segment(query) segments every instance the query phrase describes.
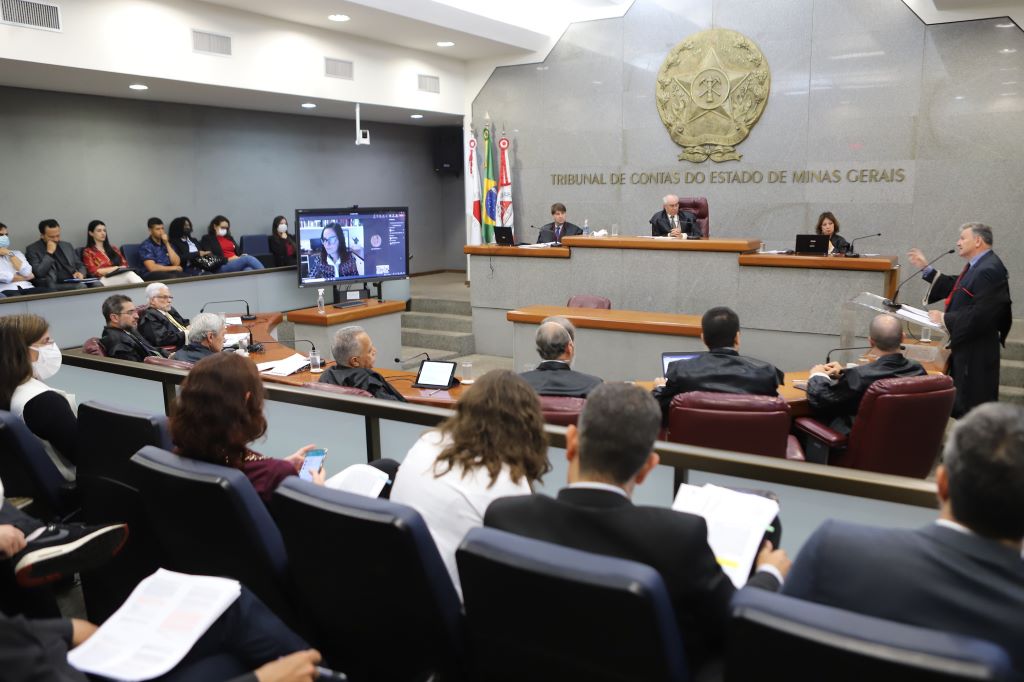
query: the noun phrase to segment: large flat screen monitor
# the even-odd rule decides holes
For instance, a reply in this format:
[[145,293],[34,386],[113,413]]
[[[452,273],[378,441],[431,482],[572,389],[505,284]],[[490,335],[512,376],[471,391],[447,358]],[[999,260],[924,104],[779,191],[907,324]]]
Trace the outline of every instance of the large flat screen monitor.
[[408,274],[408,207],[390,207],[374,208],[353,207],[334,209],[296,209],[295,224],[298,230],[299,250],[298,274],[300,287],[323,287],[341,284],[406,278]]

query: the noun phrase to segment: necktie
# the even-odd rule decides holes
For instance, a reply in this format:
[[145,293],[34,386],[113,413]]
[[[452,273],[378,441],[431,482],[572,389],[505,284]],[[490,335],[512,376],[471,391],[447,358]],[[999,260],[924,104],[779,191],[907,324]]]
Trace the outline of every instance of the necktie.
[[187,333],[186,328],[181,325],[168,311],[159,311],[164,315],[177,330],[183,333]]
[[562,228],[561,225],[556,225],[555,230],[555,241],[560,242]]
[[960,284],[970,267],[969,261],[964,267],[945,301],[945,306],[948,311],[953,296],[960,287]]

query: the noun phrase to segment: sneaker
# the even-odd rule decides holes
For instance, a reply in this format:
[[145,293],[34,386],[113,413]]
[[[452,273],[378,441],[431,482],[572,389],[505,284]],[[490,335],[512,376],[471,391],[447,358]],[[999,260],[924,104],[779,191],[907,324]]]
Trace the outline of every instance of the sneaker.
[[25,587],[37,586],[58,580],[67,575],[101,566],[120,551],[128,537],[128,528],[126,524],[95,526],[74,523],[70,524],[49,525],[39,537],[29,542],[24,550],[14,557],[16,578],[19,584]]

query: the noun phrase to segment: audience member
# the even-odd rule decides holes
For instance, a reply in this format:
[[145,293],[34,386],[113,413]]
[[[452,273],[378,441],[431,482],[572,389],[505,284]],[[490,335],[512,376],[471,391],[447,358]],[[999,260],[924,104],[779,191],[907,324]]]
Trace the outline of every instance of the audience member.
[[148,301],[148,307],[140,319],[138,325],[138,332],[155,347],[173,346],[176,350],[185,344],[186,327],[190,324],[187,319],[183,318],[173,306],[173,297],[168,286],[160,282],[153,282],[146,287],[146,294]]
[[980,638],[999,644],[1010,655],[1018,672],[1024,672],[1024,629],[1020,626],[1024,607],[1024,561],[1020,560],[1024,543],[1024,407],[990,402],[977,407],[955,425],[946,443],[942,465],[935,471],[940,515],[934,524],[918,529],[873,528],[829,519],[804,543],[783,591],[791,596],[894,621]]
[[700,238],[702,234],[695,214],[685,210],[681,215],[679,208],[679,197],[673,194],[663,196],[663,209],[653,215],[649,221],[652,226],[652,236],[668,236],[686,238]]
[[831,421],[830,427],[844,433],[849,433],[860,403],[868,388],[876,381],[887,378],[921,376],[927,373],[920,364],[903,356],[902,351],[903,332],[900,321],[891,314],[880,314],[873,319],[869,328],[869,345],[878,352],[878,359],[868,364],[845,369],[837,362],[816,365],[811,368],[807,386],[807,398],[815,416]]
[[828,255],[837,254],[844,254],[850,249],[850,244],[844,238],[839,235],[839,222],[832,212],[823,212],[818,219],[815,230],[817,234],[828,237],[829,241],[827,251]]
[[691,359],[678,360],[670,364],[665,379],[656,380],[655,397],[661,405],[663,421],[667,423],[671,401],[676,394],[694,391],[702,391],[777,396],[777,389],[784,381],[784,374],[770,363],[739,355],[740,337],[739,317],[728,307],[715,307],[703,314],[701,339],[710,351]]
[[7,295],[15,295],[23,292],[28,293],[34,288],[30,281],[35,277],[31,267],[26,257],[22,252],[12,249],[7,226],[0,222],[0,297]]
[[337,223],[331,223],[322,229],[319,249],[310,254],[308,260],[308,277],[333,279],[344,276],[354,276],[360,274],[359,269],[360,265],[354,253],[349,249],[347,232]]
[[212,255],[209,251],[201,250],[199,243],[192,235],[193,229],[190,219],[183,216],[173,219],[169,226],[169,242],[177,254],[186,274],[191,275],[205,274],[210,268],[201,267],[199,259]]
[[75,466],[77,459],[77,407],[74,396],[58,389],[51,388],[44,383],[58,372],[62,363],[62,354],[50,334],[49,325],[45,319],[35,314],[16,314],[0,318],[0,389],[0,409],[7,410],[23,420],[28,427],[42,442],[47,453],[64,478],[70,481],[75,479]]
[[[305,459],[306,452],[316,446],[310,443],[283,459],[264,456],[250,449],[249,444],[266,434],[267,423],[263,413],[264,387],[254,363],[247,358],[231,353],[214,353],[196,363],[182,384],[180,393],[171,410],[170,427],[172,438],[181,456],[236,468],[244,473],[262,499],[267,503],[281,481],[298,473]],[[321,469],[313,474],[313,480],[321,485],[325,479]]]
[[74,281],[83,279],[86,271],[84,266],[70,243],[61,241],[61,227],[55,219],[43,219],[38,226],[40,239],[32,243],[26,248],[25,253],[35,275],[34,285],[39,288],[55,290],[81,289],[84,285]]
[[551,213],[553,221],[541,227],[538,236],[538,243],[561,242],[562,238],[566,236],[574,236],[582,234],[583,230],[579,227],[566,221],[566,208],[564,204],[557,202],[551,205]]
[[[695,672],[721,646],[729,615],[729,601],[736,590],[717,562],[707,540],[707,527],[703,518],[665,508],[636,506],[630,501],[635,486],[641,485],[660,460],[652,448],[659,431],[660,417],[657,401],[641,388],[625,383],[604,383],[590,393],[577,425],[566,427],[566,457],[569,464],[568,485],[554,499],[540,494],[495,500],[486,511],[484,525],[577,549],[637,561],[651,566],[660,572],[673,604],[691,669]],[[785,554],[766,541],[756,560],[757,571],[747,584],[775,591],[790,564]]]
[[180,259],[176,251],[171,245],[162,220],[157,217],[151,217],[147,222],[149,237],[140,244],[138,255],[148,273],[145,279],[164,279],[182,276],[183,270]]
[[332,349],[333,356],[337,364],[323,373],[318,381],[322,383],[353,387],[368,391],[376,398],[401,401],[405,403],[405,398],[380,374],[372,369],[376,358],[376,350],[369,336],[361,326],[347,326],[335,332]]
[[98,220],[92,220],[87,227],[87,244],[82,253],[82,259],[90,277],[102,278],[101,283],[105,286],[124,284],[142,283],[142,277],[128,269],[127,261],[119,249],[109,242],[105,222]]
[[423,516],[456,588],[461,593],[454,553],[470,528],[481,526],[488,505],[498,498],[513,495],[530,495],[532,483],[550,470],[543,418],[537,396],[524,381],[510,371],[490,371],[474,383],[455,405],[455,415],[422,436],[410,450],[397,473],[390,500],[413,507]]
[[121,294],[116,294],[106,298],[102,305],[102,313],[106,323],[100,341],[108,357],[141,362],[148,356],[166,357],[163,351],[153,346],[138,334],[137,326],[138,320],[138,310],[129,297]]
[[288,232],[287,217],[280,215],[273,218],[269,245],[274,261],[274,267],[297,265],[297,253],[295,241],[295,237]]
[[200,245],[202,250],[208,251],[215,255],[223,258],[228,261],[219,268],[218,272],[223,273],[263,269],[262,263],[251,255],[240,253],[235,240],[230,232],[230,222],[225,216],[217,215],[211,221],[208,227],[207,234],[203,236]]
[[537,351],[542,360],[535,370],[524,372],[520,376],[540,395],[581,397],[585,398],[592,389],[602,383],[602,378],[571,370],[571,366],[575,352],[575,327],[568,319],[558,316],[545,318],[539,326],[535,338]]
[[172,355],[172,359],[195,363],[207,356],[223,351],[225,336],[225,326],[224,321],[218,314],[210,313],[201,313],[193,317],[187,331],[187,343]]

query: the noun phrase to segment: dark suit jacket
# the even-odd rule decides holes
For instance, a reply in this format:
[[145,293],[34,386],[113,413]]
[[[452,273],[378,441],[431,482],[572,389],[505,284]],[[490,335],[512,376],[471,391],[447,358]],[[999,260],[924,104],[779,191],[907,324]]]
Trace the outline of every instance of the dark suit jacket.
[[[702,234],[695,214],[689,211],[679,210],[679,225],[683,232],[689,238],[701,238]],[[666,211],[664,209],[653,215],[649,221],[652,227],[652,236],[668,236],[671,231],[671,223]]]
[[982,537],[935,525],[916,530],[871,528],[832,520],[826,522],[805,542],[787,578],[783,592],[791,596],[891,620],[990,640],[1006,648],[1019,672],[1024,670],[1024,565],[1019,552]]
[[172,355],[172,359],[193,363],[195,363],[207,356],[215,354],[213,350],[201,344],[195,344],[189,343],[180,348]]
[[[185,333],[177,329],[162,312],[149,306],[138,323],[138,331],[149,343],[155,346],[173,346],[178,349],[186,343]],[[185,319],[172,307],[168,313],[183,327],[188,327],[189,321]]]
[[51,288],[62,283],[63,279],[70,279],[76,271],[84,275],[87,271],[71,244],[65,241],[57,242],[57,249],[52,255],[47,253],[45,243],[40,239],[28,245],[24,252],[27,259],[32,268],[35,278],[32,283],[36,287]]
[[142,337],[110,326],[104,328],[100,341],[103,346],[108,357],[141,362],[149,355],[166,357],[162,350],[154,347]]
[[190,268],[195,272],[203,272],[192,265],[193,260],[199,256],[199,250],[203,250],[195,239],[190,236],[185,238],[194,244],[198,250],[194,252],[190,252],[188,242],[177,239],[168,240],[178,256],[181,264],[185,268]]
[[270,236],[269,240],[269,247],[274,259],[274,266],[277,267],[283,266],[296,265],[297,259],[298,249],[293,238],[289,235],[288,240],[292,242],[293,252],[289,258],[287,251],[286,242],[275,234]]
[[559,361],[544,361],[536,369],[519,375],[540,395],[578,397],[585,398],[589,392],[602,383],[601,378],[572,370],[567,363]]
[[324,383],[357,388],[368,391],[376,398],[406,402],[405,398],[395,389],[391,386],[383,376],[369,369],[358,367],[354,368],[340,365],[336,365],[321,374],[319,382]]
[[842,422],[835,426],[843,426],[848,431],[857,412],[861,401],[868,388],[876,381],[887,378],[921,376],[927,373],[919,363],[908,359],[898,352],[882,356],[870,364],[848,369],[834,383],[824,377],[816,376],[809,378],[807,386],[808,403],[817,417],[830,420],[838,419]]
[[1000,344],[1004,343],[1012,324],[1011,300],[1006,267],[991,249],[967,273],[954,293],[957,275],[938,275],[934,270],[924,278],[932,283],[927,299],[930,304],[953,294],[945,313],[945,325],[949,333],[950,360],[949,371],[957,390],[952,416],[957,419],[975,406],[984,402],[997,400],[999,391]]
[[742,356],[733,348],[716,348],[689,360],[677,360],[669,365],[666,385],[655,389],[654,394],[662,409],[664,423],[667,423],[669,408],[674,396],[681,393],[699,391],[776,396],[778,386],[784,382],[784,374],[769,363]]
[[832,243],[834,249],[834,253],[840,253],[844,254],[848,252],[850,247],[850,243],[837,233],[833,233],[828,240]]
[[[543,495],[507,497],[492,501],[484,517],[484,525],[585,551],[641,562],[655,568],[661,574],[674,607],[690,665],[694,671],[721,645],[729,615],[729,606],[735,587],[719,566],[707,542],[707,527],[703,518],[665,508],[636,506],[624,496],[611,491],[566,488],[560,491],[556,500]],[[778,590],[778,581],[768,573],[759,572],[748,582],[752,586]]]
[[[544,243],[555,242],[555,227],[553,222],[541,227],[538,237],[537,243]],[[557,241],[561,242],[561,237],[581,235],[584,231],[580,227],[567,221],[563,224],[562,233]]]

